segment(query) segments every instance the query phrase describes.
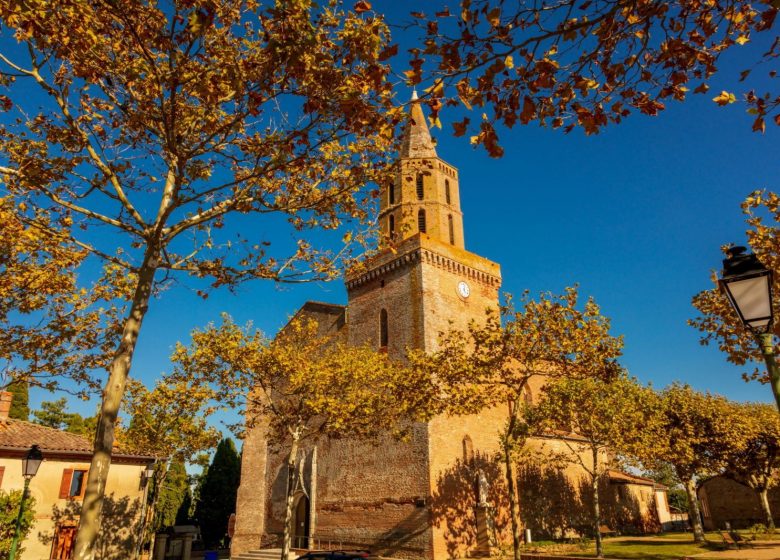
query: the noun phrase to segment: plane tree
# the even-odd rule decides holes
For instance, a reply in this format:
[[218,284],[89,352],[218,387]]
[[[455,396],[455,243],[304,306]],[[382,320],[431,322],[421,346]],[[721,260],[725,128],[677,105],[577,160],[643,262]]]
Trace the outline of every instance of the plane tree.
[[742,420],[744,431],[741,435],[741,445],[730,452],[727,457],[725,475],[753,489],[757,494],[768,530],[774,531],[775,524],[768,497],[768,491],[778,483],[780,463],[780,416],[775,406],[757,403],[740,403],[737,412]]
[[620,375],[616,378],[604,381],[597,376],[581,378],[565,378],[554,381],[543,388],[542,398],[530,413],[529,418],[533,433],[540,435],[555,433],[564,435],[562,441],[568,452],[557,454],[559,460],[582,468],[588,478],[592,495],[591,513],[591,526],[594,537],[597,557],[603,557],[603,548],[600,530],[602,519],[599,500],[599,485],[610,466],[608,455],[613,453],[634,454],[640,446],[645,445],[645,433],[653,429],[648,424],[649,412],[655,405],[656,398],[652,389],[640,385],[634,380],[625,375]]
[[743,418],[738,414],[735,403],[721,396],[699,392],[686,385],[674,383],[659,393],[657,405],[647,411],[647,425],[645,445],[636,451],[637,457],[645,466],[653,468],[668,464],[672,466],[678,479],[682,482],[688,496],[689,516],[692,524],[695,543],[705,541],[697,493],[697,481],[704,477],[722,473],[727,464],[729,456],[743,448],[743,438],[748,431]]
[[507,421],[500,431],[500,441],[509,501],[515,560],[520,558],[521,531],[515,462],[530,434],[526,418],[532,381],[540,378],[549,382],[559,378],[613,378],[621,371],[617,359],[622,353],[622,338],[610,335],[610,320],[602,315],[599,306],[590,298],[581,306],[577,288],[573,287],[558,295],[543,293],[535,300],[527,292],[520,297],[520,305],[516,308],[511,298],[499,311],[487,310],[485,321],[481,323],[472,321],[465,331],[454,329],[441,333],[438,348],[433,352],[413,351],[408,354],[410,368],[427,389],[419,395],[427,403],[425,409],[431,414],[475,414],[486,408],[500,406],[507,409]]
[[[286,282],[334,276],[339,255],[320,250],[307,239],[309,229],[335,229],[346,220],[364,220],[372,200],[364,185],[384,178],[396,113],[386,111],[390,104],[386,45],[389,31],[379,16],[332,3],[323,5],[307,0],[268,3],[203,0],[129,1],[35,0],[0,4],[0,172],[3,193],[20,222],[50,236],[61,236],[77,250],[112,267],[114,284],[126,289],[117,305],[127,304],[111,343],[91,466],[82,507],[74,558],[92,560],[116,422],[141,327],[150,305],[179,277],[189,277],[202,294],[255,278]],[[271,228],[289,227],[291,243],[271,246],[261,234],[260,222]]]
[[321,438],[352,438],[374,441],[392,435],[403,439],[411,426],[419,403],[419,394],[426,388],[400,364],[389,359],[387,355],[367,346],[350,346],[338,339],[321,332],[316,321],[305,317],[295,317],[271,340],[250,326],[240,327],[225,315],[221,324],[194,331],[189,346],[178,344],[173,357],[178,374],[200,385],[213,387],[215,401],[244,415],[244,421],[235,427],[240,431],[256,428],[267,430],[268,438],[286,458],[287,479],[283,547],[281,558],[286,559],[292,544],[292,516],[296,489],[305,489],[299,455],[309,445],[314,445]]

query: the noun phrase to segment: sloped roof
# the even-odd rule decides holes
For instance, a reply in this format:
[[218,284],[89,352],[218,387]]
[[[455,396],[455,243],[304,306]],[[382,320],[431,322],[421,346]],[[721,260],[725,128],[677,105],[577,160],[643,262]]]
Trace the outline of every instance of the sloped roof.
[[402,158],[434,158],[438,156],[426,122],[425,116],[419,101],[415,95],[412,100],[405,129],[402,138],[402,142],[399,156]]
[[[20,420],[6,418],[0,420],[0,456],[5,452],[25,452],[33,445],[38,445],[44,455],[53,453],[77,455],[91,457],[93,446],[91,441],[86,437],[56,429]],[[122,458],[130,460],[136,459],[140,462],[148,462],[154,458],[150,456],[128,453],[115,446],[113,455],[118,458]]]
[[651,486],[661,489],[668,489],[665,485],[659,483],[651,479],[616,470],[608,470],[608,475],[611,482],[634,484],[640,485]]

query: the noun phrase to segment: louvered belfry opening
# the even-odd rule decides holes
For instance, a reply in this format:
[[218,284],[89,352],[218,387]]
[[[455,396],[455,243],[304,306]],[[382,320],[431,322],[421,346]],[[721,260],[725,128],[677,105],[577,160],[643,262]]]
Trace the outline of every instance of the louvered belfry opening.
[[426,219],[426,215],[425,210],[421,209],[418,212],[418,231],[422,233],[427,233]]

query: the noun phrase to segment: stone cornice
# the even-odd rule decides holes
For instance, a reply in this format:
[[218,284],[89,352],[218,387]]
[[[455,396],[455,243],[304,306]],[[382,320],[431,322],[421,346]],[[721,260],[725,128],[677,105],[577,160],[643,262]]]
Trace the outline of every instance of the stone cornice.
[[346,287],[351,290],[375,279],[380,278],[397,269],[407,267],[420,262],[432,265],[436,267],[462,276],[489,287],[499,288],[501,284],[501,277],[472,266],[467,265],[452,258],[426,247],[418,246],[392,259],[377,265],[365,272],[349,276],[345,280]]

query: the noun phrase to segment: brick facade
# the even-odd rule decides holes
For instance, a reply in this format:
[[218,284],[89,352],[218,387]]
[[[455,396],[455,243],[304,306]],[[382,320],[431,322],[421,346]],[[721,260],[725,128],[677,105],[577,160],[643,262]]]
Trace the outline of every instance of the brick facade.
[[[758,494],[752,489],[733,480],[722,476],[717,476],[704,481],[697,492],[700,500],[704,527],[709,530],[721,530],[725,528],[727,523],[734,529],[748,528],[756,524],[767,524],[761,508]],[[773,487],[768,494],[769,504],[776,524],[780,524],[780,487]]]

